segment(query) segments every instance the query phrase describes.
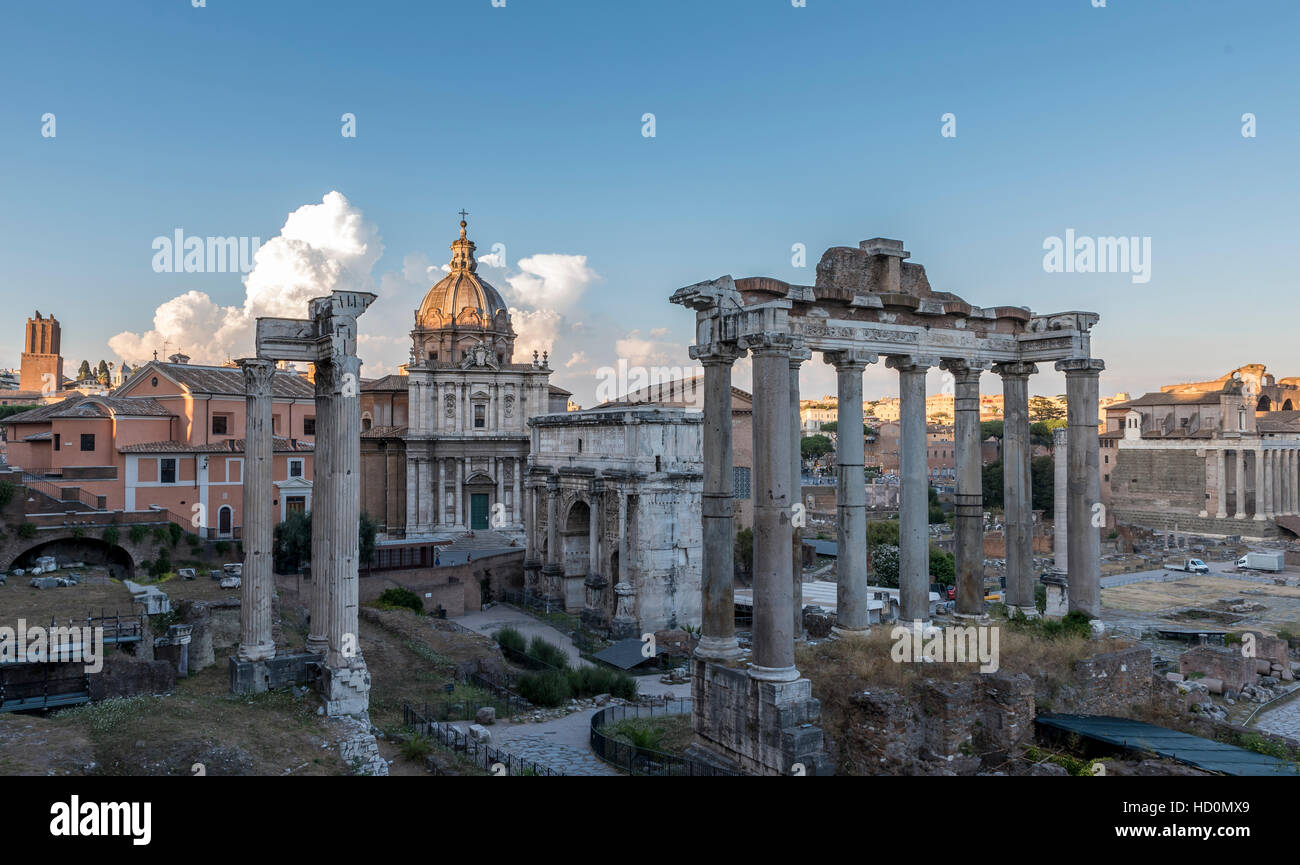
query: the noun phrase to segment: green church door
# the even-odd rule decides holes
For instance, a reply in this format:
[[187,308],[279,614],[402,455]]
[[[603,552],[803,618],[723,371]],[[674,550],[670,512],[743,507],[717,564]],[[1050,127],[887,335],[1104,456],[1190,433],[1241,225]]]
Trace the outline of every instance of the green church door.
[[471,522],[470,529],[475,530],[485,530],[489,528],[489,494],[471,494]]

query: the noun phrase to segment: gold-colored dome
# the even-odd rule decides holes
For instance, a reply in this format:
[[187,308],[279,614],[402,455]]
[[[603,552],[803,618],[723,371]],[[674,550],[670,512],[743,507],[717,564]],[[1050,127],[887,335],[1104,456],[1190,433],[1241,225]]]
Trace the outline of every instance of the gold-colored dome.
[[471,324],[466,313],[471,311],[483,325],[490,325],[498,311],[506,309],[506,304],[497,290],[476,274],[475,244],[466,237],[467,224],[462,218],[459,238],[451,244],[452,257],[449,274],[433,286],[426,295],[417,314],[417,327],[435,328],[454,323]]

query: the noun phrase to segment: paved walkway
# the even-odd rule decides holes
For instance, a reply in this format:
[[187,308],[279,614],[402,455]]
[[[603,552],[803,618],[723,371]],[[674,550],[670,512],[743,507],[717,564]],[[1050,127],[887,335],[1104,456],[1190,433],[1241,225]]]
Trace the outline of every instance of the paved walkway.
[[[572,775],[620,775],[591,752],[589,742],[590,720],[597,709],[588,709],[553,720],[539,723],[514,723],[499,719],[491,728],[492,744],[512,754]],[[572,665],[590,665],[579,653],[571,638],[551,625],[513,607],[497,605],[488,610],[472,612],[455,619],[457,623],[477,632],[490,635],[507,626],[514,627],[528,638],[538,636],[566,650]],[[642,676],[637,679],[639,693],[650,695],[668,694],[677,697],[690,697],[690,684],[668,685],[660,682],[658,676]],[[467,722],[455,725],[465,730]]]
[[1281,735],[1300,740],[1300,697],[1294,697],[1275,706],[1261,711],[1254,719],[1254,726],[1269,733]]

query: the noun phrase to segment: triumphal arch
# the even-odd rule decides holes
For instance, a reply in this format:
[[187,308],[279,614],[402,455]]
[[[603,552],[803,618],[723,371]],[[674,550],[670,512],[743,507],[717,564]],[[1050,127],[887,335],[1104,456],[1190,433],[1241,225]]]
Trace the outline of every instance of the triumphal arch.
[[[986,372],[1000,377],[1004,398],[1004,493],[1007,542],[1007,608],[1035,616],[1030,469],[1029,380],[1048,361],[1066,376],[1068,408],[1068,607],[1094,618],[1099,614],[1099,540],[1093,510],[1100,505],[1098,466],[1098,377],[1105,364],[1091,356],[1089,332],[1099,316],[1078,310],[1040,316],[1021,306],[978,307],[953,294],[931,289],[923,266],[909,262],[901,241],[875,237],[854,247],[833,247],[823,253],[813,285],[793,285],[773,278],[724,276],[677,290],[670,300],[696,311],[696,339],[690,354],[705,367],[704,438],[702,637],[693,664],[694,729],[702,750],[749,773],[826,772],[817,702],[795,665],[794,641],[801,628],[795,556],[800,442],[798,370],[816,352],[836,370],[838,390],[837,513],[837,632],[846,639],[869,631],[863,438],[844,432],[863,428],[863,371],[881,360],[900,376],[900,600],[902,621],[929,621],[928,476],[926,458],[926,373],[937,367],[951,374],[955,395],[957,616],[980,619],[984,614],[981,471],[979,412],[980,376]],[[754,603],[752,657],[744,664],[734,631],[731,403],[731,366],[748,352],[753,366]]]

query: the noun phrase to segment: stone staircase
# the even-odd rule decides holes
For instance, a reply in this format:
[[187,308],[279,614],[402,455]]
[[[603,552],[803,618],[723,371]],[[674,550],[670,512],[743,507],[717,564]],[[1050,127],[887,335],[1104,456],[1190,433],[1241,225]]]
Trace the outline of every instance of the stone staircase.
[[479,530],[460,535],[442,549],[449,552],[472,551],[494,551],[516,547],[522,549],[522,544],[513,536],[491,530]]

